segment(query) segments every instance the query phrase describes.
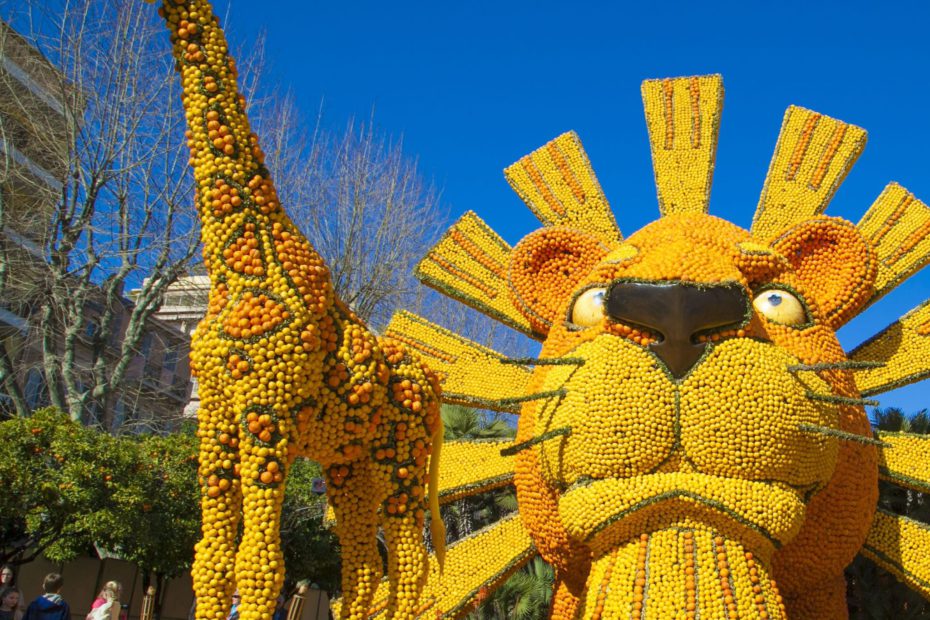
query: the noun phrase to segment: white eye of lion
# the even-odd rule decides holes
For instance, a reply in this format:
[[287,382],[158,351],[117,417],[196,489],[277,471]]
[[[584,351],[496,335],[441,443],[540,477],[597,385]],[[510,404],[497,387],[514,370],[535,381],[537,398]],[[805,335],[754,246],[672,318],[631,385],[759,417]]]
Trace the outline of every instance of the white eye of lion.
[[808,321],[807,313],[801,301],[792,293],[786,290],[773,288],[765,290],[756,295],[753,302],[754,309],[768,319],[776,323],[792,326],[804,324]]
[[584,327],[588,327],[598,324],[605,316],[605,305],[606,289],[602,288],[592,288],[585,291],[575,300],[571,313],[571,321],[576,325]]

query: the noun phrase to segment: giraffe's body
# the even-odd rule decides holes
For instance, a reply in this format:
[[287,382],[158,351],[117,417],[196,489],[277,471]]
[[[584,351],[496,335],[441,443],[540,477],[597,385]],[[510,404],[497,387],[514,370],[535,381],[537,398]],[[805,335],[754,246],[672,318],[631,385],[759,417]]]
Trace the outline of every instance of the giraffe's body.
[[[295,457],[306,456],[323,464],[343,552],[344,618],[366,615],[382,571],[375,538],[381,526],[390,551],[389,573],[393,586],[387,615],[410,618],[425,577],[427,559],[422,540],[426,501],[427,468],[434,438],[441,437],[437,380],[402,344],[378,338],[335,296],[326,265],[282,210],[255,135],[251,134],[224,36],[206,0],[166,1],[163,8],[181,75],[206,262],[211,281],[209,309],[194,336],[191,365],[200,382],[199,431],[204,536],[197,547],[193,574],[199,619],[225,619],[233,589],[242,593],[241,617],[249,620],[268,616],[285,578],[278,526],[287,470]],[[241,541],[236,545],[241,520]]]

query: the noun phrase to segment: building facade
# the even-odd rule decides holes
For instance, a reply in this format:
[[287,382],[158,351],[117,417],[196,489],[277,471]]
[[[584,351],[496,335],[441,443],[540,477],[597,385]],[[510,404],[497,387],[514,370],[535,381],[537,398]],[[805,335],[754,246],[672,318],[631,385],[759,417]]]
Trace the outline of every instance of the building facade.
[[[108,374],[121,359],[126,365],[124,379],[102,399],[92,400],[84,408],[83,421],[113,432],[171,430],[182,420],[190,389],[188,332],[154,317],[146,321],[134,346],[128,348],[125,336],[131,325],[133,302],[129,299],[104,295],[102,289],[85,292],[81,313],[59,322],[70,326],[68,333],[44,333],[39,325],[48,324],[49,313],[64,311],[50,306],[48,288],[55,285],[46,261],[51,260],[46,242],[51,216],[66,192],[64,181],[69,169],[69,146],[84,103],[59,72],[37,49],[5,23],[0,24],[0,252],[0,416],[16,414],[18,401],[30,410],[51,404],[51,391],[64,392],[60,372],[54,372],[50,359],[68,356],[80,392],[93,391],[96,377]],[[101,328],[101,317],[113,316],[105,334]],[[51,386],[48,377],[57,377]]]
[[[168,288],[161,306],[154,316],[162,323],[169,325],[191,337],[197,325],[207,311],[210,282],[208,275],[192,275],[180,278]],[[191,377],[191,387],[189,400],[184,409],[184,419],[195,419],[199,408],[199,399],[196,378]]]

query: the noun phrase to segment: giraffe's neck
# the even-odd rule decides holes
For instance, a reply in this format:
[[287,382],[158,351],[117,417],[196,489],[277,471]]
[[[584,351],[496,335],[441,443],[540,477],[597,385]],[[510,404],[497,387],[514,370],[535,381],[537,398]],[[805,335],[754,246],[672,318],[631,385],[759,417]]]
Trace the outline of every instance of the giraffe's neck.
[[236,282],[240,280],[265,284],[269,275],[265,254],[269,250],[261,240],[266,232],[280,237],[290,235],[307,255],[304,261],[322,264],[312,247],[302,238],[281,207],[275,187],[264,164],[264,155],[248,121],[245,101],[238,88],[235,64],[228,52],[228,43],[208,0],[165,1],[162,11],[172,35],[173,49],[180,75],[188,129],[187,136],[197,191],[197,202],[207,267],[215,286],[219,277]]
[[738,543],[708,529],[670,527],[629,541],[606,553],[594,561],[589,575],[582,606],[582,617],[589,620],[624,619],[657,619],[734,620],[738,618],[780,619],[785,617],[783,602],[765,564]]

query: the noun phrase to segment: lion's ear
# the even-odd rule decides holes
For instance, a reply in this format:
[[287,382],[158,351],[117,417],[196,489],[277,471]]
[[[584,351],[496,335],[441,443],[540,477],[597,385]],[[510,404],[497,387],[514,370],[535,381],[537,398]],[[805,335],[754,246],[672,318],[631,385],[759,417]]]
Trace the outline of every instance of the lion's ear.
[[522,239],[512,250],[509,273],[511,297],[515,306],[530,322],[534,331],[543,336],[547,334],[552,324],[560,320],[566,301],[579,283],[600,261],[609,251],[595,236],[574,229],[562,227],[550,227],[535,231]]
[[807,292],[816,299],[826,323],[833,329],[837,329],[854,316],[873,295],[877,268],[877,258],[873,249],[853,224],[840,218],[818,217],[798,224],[776,238],[772,243],[772,248],[787,259],[804,285]]

